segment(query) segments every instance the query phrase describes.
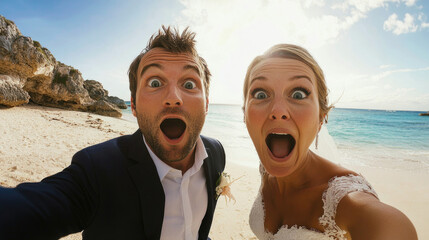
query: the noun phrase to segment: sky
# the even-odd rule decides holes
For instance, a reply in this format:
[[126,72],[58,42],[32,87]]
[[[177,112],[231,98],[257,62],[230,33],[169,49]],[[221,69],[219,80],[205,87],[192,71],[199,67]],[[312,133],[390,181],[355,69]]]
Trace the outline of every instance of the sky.
[[42,46],[48,48],[57,60],[80,70],[84,79],[93,79],[101,82],[109,94],[126,100],[130,99],[127,72],[130,64],[146,45],[151,35],[157,32],[162,25],[170,25],[182,30],[188,26],[196,33],[197,49],[201,56],[205,58],[212,73],[209,102],[221,104],[243,104],[242,87],[247,67],[254,57],[262,54],[273,45],[280,43],[291,43],[299,45],[307,49],[323,69],[330,93],[329,100],[339,108],[429,111],[429,1],[423,0],[266,0],[160,0],[156,1],[84,0],[65,1],[31,0],[0,0],[0,14],[16,23],[22,34],[40,42]]

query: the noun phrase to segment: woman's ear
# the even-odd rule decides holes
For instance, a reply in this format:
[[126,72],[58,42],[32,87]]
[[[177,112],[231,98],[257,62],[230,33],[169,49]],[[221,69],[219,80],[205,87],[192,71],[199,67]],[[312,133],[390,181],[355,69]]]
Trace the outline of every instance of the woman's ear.
[[242,108],[243,114],[243,122],[246,123],[246,117],[245,112],[245,108],[244,104]]
[[319,124],[318,132],[320,132],[321,128],[324,123],[325,121],[326,123],[326,114],[322,115],[321,114],[321,118]]
[[206,106],[205,115],[209,114],[208,113],[209,103],[209,99],[210,98],[206,97]]

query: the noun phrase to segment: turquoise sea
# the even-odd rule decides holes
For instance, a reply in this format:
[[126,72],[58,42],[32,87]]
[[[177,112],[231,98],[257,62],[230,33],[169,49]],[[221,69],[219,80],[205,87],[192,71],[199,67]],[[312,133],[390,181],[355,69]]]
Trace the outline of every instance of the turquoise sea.
[[[379,168],[399,168],[414,171],[429,171],[429,116],[419,116],[420,112],[408,111],[394,111],[334,108],[329,115],[329,121],[326,126],[336,145],[339,153],[340,162],[351,165],[361,165]],[[259,164],[256,152],[243,122],[243,114],[240,105],[232,105],[210,104],[208,113],[202,134],[219,139],[222,143],[227,154],[227,159],[238,164],[255,167]],[[123,111],[123,118],[129,121],[136,121],[129,108]]]

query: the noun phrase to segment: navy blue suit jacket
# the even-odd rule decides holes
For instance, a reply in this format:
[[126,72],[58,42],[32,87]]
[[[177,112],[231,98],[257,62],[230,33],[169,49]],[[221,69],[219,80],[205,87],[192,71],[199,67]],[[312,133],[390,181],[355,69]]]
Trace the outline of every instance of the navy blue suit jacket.
[[[164,211],[165,195],[155,166],[146,148],[139,130],[132,135],[123,136],[79,151],[73,157],[71,165],[60,172],[44,179],[39,183],[23,183],[14,188],[0,188],[0,239],[57,239],[68,234],[83,231],[83,239],[160,239]],[[217,140],[201,136],[207,151],[208,155],[203,164],[208,194],[208,202],[207,211],[199,229],[199,239],[207,240],[217,200],[215,192],[216,182],[225,165],[225,154],[222,146]]]

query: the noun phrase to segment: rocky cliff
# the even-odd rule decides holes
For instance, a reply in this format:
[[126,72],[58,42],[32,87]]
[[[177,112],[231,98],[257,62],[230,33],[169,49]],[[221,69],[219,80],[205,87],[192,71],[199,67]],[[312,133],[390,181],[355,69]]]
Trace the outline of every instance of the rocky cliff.
[[104,89],[100,82],[93,80],[84,81],[80,72],[72,67],[57,61],[47,48],[42,47],[40,43],[22,35],[16,25],[11,21],[0,15],[0,105],[12,107],[27,103],[31,101],[38,104],[53,107],[92,112],[102,115],[117,117],[121,117],[121,108],[127,107],[124,101],[116,97],[108,96],[108,91]]

